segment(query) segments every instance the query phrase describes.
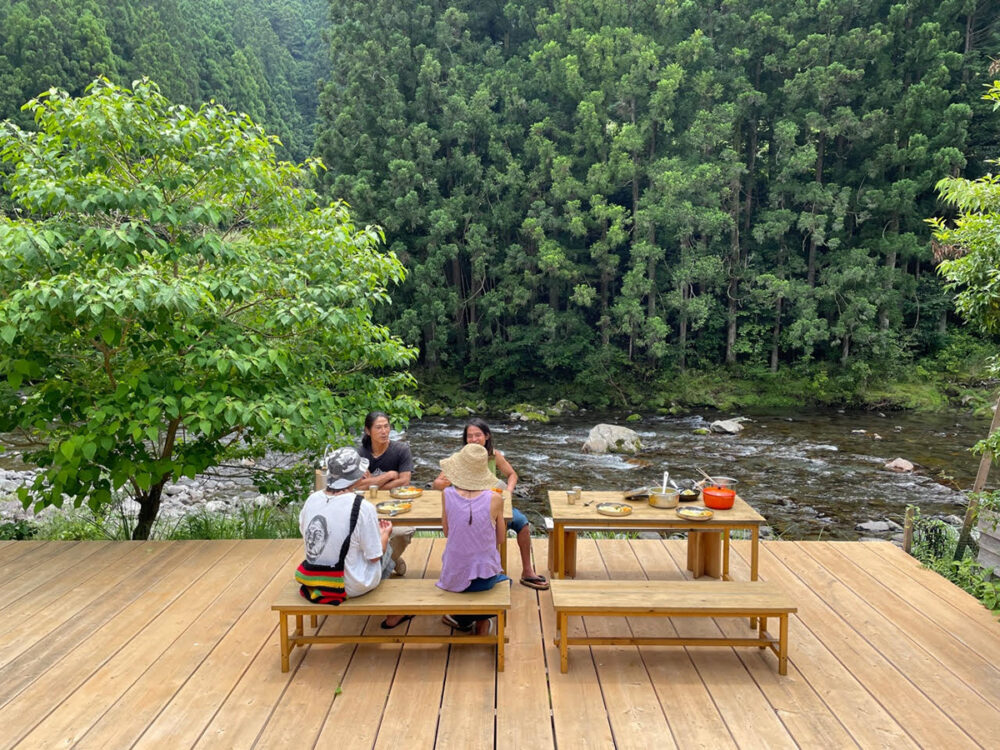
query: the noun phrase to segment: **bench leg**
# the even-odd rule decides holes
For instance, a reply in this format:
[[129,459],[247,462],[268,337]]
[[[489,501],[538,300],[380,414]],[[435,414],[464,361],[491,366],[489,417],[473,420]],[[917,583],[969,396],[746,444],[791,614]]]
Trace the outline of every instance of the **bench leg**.
[[504,672],[505,644],[505,610],[500,610],[497,615],[497,626],[496,630],[497,638],[497,672]]
[[281,671],[284,673],[289,671],[289,654],[290,652],[288,628],[288,620],[285,612],[279,612],[280,634],[281,666]]
[[562,673],[568,673],[568,615],[564,612],[558,612],[558,619],[559,642],[560,652],[560,668]]
[[779,615],[779,666],[778,671],[779,675],[787,675],[787,669],[788,628],[788,613]]
[[[758,638],[763,641],[766,634],[767,628],[767,617],[763,617],[759,619],[757,626],[758,630]],[[763,643],[758,647],[761,649],[765,649],[767,646]]]

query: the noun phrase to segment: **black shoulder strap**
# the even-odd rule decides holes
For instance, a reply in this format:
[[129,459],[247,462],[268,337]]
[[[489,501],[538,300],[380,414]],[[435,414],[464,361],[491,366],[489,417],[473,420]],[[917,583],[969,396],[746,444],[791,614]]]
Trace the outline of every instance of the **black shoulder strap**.
[[356,526],[361,504],[363,498],[360,494],[356,494],[352,508],[348,533],[343,543],[338,561],[335,567],[342,570],[344,566],[346,555],[348,552],[351,539]]

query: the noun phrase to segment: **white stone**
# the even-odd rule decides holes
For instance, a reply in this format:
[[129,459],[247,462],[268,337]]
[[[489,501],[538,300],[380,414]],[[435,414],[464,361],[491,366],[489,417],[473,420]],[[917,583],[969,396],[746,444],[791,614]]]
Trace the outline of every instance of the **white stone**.
[[898,457],[885,464],[884,468],[888,470],[899,472],[912,472],[915,467],[913,463],[900,457]]
[[634,453],[640,450],[642,446],[640,437],[636,432],[628,428],[607,424],[597,424],[590,432],[582,450],[586,453]]
[[732,419],[728,420],[719,420],[713,421],[710,425],[710,429],[713,433],[730,434],[737,434],[744,429],[740,419]]

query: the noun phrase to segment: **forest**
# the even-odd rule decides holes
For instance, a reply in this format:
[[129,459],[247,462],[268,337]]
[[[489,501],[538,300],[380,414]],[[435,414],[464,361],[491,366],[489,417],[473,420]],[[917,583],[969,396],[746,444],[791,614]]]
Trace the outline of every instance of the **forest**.
[[0,118],[24,118],[19,106],[51,85],[79,94],[97,74],[125,84],[147,75],[174,101],[193,104],[212,99],[249,115],[282,140],[282,159],[321,158],[320,194],[348,201],[357,224],[378,224],[408,273],[380,315],[405,342],[418,348],[421,380],[453,380],[490,393],[515,392],[537,382],[606,406],[625,381],[648,393],[684,372],[808,373],[814,380],[830,372],[857,385],[892,377],[964,341],[949,290],[935,268],[953,249],[934,243],[927,219],[948,214],[934,187],[943,177],[981,177],[1000,154],[1000,115],[981,97],[1000,72],[1000,5],[984,0],[873,2],[858,0],[534,0],[501,3],[423,0],[166,0],[25,0],[0,4]]

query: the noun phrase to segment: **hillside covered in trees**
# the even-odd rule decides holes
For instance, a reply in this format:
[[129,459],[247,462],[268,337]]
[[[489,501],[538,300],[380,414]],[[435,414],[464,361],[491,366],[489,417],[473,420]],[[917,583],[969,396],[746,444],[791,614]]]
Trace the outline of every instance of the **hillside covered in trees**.
[[232,109],[246,113],[282,140],[284,158],[302,160],[311,152],[318,80],[325,75],[327,58],[321,37],[327,18],[326,0],[1,0],[0,9],[0,118],[26,124],[27,115],[18,111],[25,102],[53,86],[78,95],[99,75],[125,86],[145,76],[153,80],[170,100],[193,107],[212,99]]
[[284,158],[319,156],[328,167],[318,188],[327,198],[346,198],[358,223],[378,223],[410,273],[384,316],[395,332],[420,349],[422,380],[457,378],[485,389],[515,391],[533,382],[576,384],[591,393],[616,390],[618,382],[653,390],[683,371],[836,373],[859,383],[898,374],[904,366],[942,351],[958,328],[949,292],[935,270],[944,250],[933,245],[926,218],[947,214],[933,188],[943,176],[980,177],[1000,154],[1000,115],[980,98],[1000,70],[1000,6],[986,0],[744,0],[530,0],[492,3],[436,0],[19,0],[0,4],[0,115],[26,124],[20,105],[51,85],[79,94],[97,74],[125,84],[148,75],[171,100],[194,105],[211,98],[247,114],[282,139]]
[[1000,155],[1000,118],[981,98],[1000,47],[997,4],[970,0],[871,2],[856,0],[749,0],[740,3],[646,0],[532,0],[510,3],[350,0],[332,4],[332,74],[322,96],[317,152],[329,166],[329,190],[350,200],[360,219],[380,221],[411,272],[393,313],[398,330],[421,349],[426,368],[457,369],[491,387],[546,380],[606,383],[617,372],[640,378],[728,364],[768,369],[824,363],[866,378],[936,350],[943,343],[951,304],[938,275],[926,218],[941,212],[933,187],[944,175],[981,175],[986,157]]

